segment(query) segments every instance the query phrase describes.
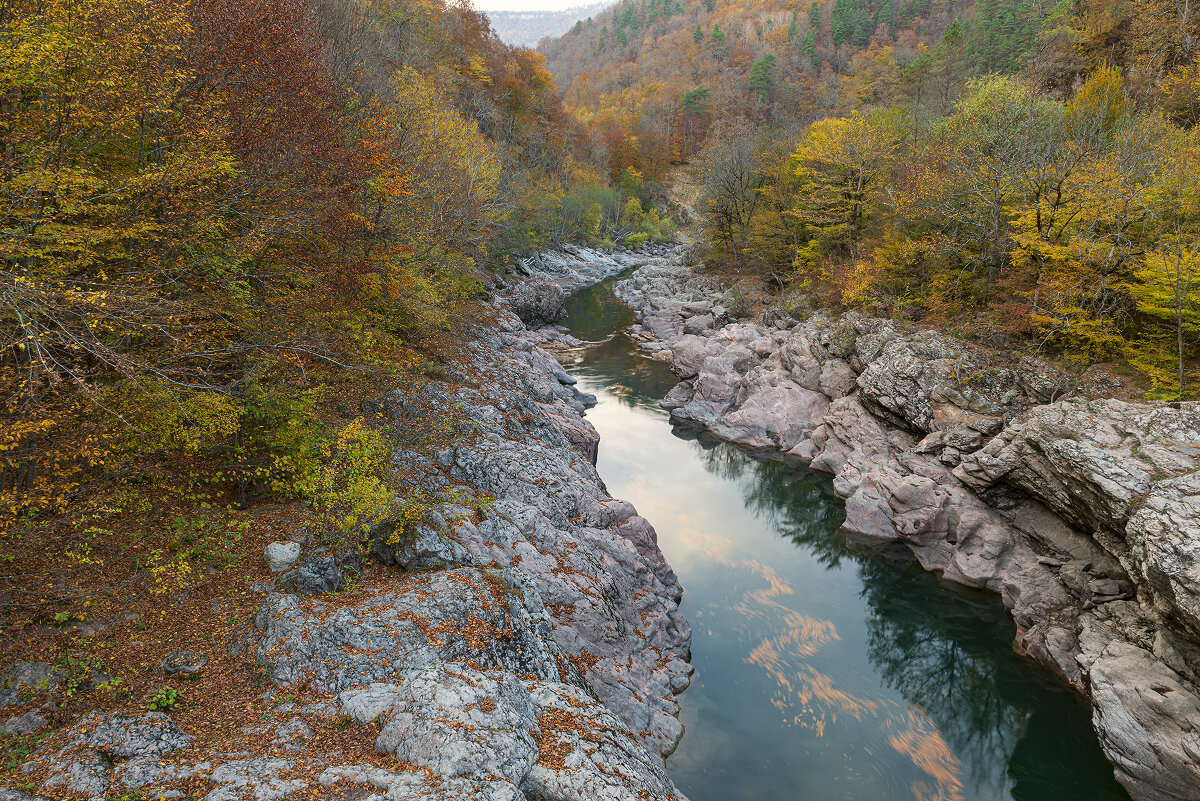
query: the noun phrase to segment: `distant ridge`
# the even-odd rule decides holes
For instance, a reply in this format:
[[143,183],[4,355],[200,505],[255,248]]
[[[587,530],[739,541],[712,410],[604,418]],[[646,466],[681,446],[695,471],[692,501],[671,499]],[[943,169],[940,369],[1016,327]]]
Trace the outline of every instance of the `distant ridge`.
[[497,35],[507,44],[534,47],[545,37],[558,37],[566,33],[577,21],[585,19],[609,7],[613,3],[602,2],[593,4],[576,6],[558,11],[542,11],[538,10],[516,11],[492,10],[485,11]]

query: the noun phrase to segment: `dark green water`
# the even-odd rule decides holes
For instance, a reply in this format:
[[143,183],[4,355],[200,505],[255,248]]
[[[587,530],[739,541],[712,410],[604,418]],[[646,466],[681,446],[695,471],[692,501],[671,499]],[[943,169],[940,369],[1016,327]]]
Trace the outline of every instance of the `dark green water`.
[[1129,801],[1101,753],[1084,703],[1032,664],[1012,654],[1013,626],[995,597],[954,589],[921,570],[905,552],[851,547],[836,534],[843,510],[826,477],[757,459],[733,447],[674,431],[657,403],[675,382],[665,364],[642,357],[621,332],[634,318],[604,283],[570,298],[568,323],[577,337],[602,343],[584,351],[570,371],[600,402],[588,415],[601,434],[598,468],[612,495],[633,502],[658,530],[661,547],[685,586],[684,608],[693,627],[694,684],[680,698],[686,734],[668,766],[679,787],[694,801],[824,801],[837,799],[947,801]]

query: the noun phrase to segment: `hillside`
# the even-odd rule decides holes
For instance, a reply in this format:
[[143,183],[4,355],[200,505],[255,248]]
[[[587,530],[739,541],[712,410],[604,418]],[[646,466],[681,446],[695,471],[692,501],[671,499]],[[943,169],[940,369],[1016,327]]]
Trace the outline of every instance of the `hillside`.
[[970,75],[1013,70],[1026,61],[1052,2],[1038,0],[937,3],[924,0],[895,4],[865,0],[802,3],[773,0],[695,0],[627,0],[559,38],[539,46],[568,108],[593,128],[597,140],[612,158],[625,159],[657,178],[672,161],[688,160],[701,146],[710,127],[719,120],[744,117],[761,124],[796,128],[834,112],[906,101],[922,116],[944,113]]
[[557,11],[489,10],[485,11],[497,36],[506,43],[511,45],[533,47],[546,37],[557,38],[573,28],[577,22],[585,20],[598,13],[608,6],[607,2],[578,6]]
[[1193,161],[1200,95],[1196,13],[1155,0],[1127,4],[1096,0],[1070,5],[1007,0],[889,5],[853,0],[796,5],[629,0],[555,41],[541,44],[568,111],[588,126],[592,147],[615,177],[627,170],[655,181],[677,163],[687,163],[704,190],[700,204],[711,260],[739,272],[762,276],[768,290],[804,307],[847,306],[943,326],[965,335],[1062,357],[1082,369],[1103,362],[1136,376],[1144,391],[1169,399],[1194,395],[1200,311]]

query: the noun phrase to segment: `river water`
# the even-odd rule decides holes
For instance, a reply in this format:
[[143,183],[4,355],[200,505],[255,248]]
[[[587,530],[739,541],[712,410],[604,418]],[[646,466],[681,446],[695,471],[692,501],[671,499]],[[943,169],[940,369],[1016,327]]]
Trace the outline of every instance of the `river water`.
[[851,545],[837,534],[843,510],[826,477],[765,459],[672,427],[657,403],[676,382],[665,364],[642,356],[622,331],[635,319],[605,282],[568,298],[568,324],[577,338],[600,343],[581,350],[569,371],[600,401],[588,416],[601,435],[598,469],[612,495],[630,501],[656,528],[662,549],[684,585],[683,608],[693,627],[694,684],[680,697],[685,734],[667,768],[690,801],[976,801],[1129,801],[1100,750],[1085,703],[1036,666],[1012,653],[1013,626],[996,597],[958,589],[921,570],[906,552]]

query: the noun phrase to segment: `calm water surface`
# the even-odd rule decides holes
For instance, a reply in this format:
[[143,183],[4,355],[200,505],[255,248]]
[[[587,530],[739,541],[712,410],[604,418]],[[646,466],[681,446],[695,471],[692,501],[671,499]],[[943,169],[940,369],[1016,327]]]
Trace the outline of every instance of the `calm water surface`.
[[642,357],[621,332],[634,318],[603,283],[569,299],[569,324],[577,337],[601,343],[581,352],[572,373],[600,402],[588,415],[601,434],[598,468],[612,495],[631,501],[656,527],[662,549],[685,585],[684,609],[693,627],[694,684],[680,697],[686,734],[667,767],[690,801],[834,801],[978,801],[1128,801],[1096,743],[1085,704],[1030,663],[1012,654],[1013,626],[995,597],[954,589],[921,570],[906,553],[851,546],[836,534],[843,510],[826,477],[754,458],[738,449],[673,429],[657,403],[675,382],[665,364]]

